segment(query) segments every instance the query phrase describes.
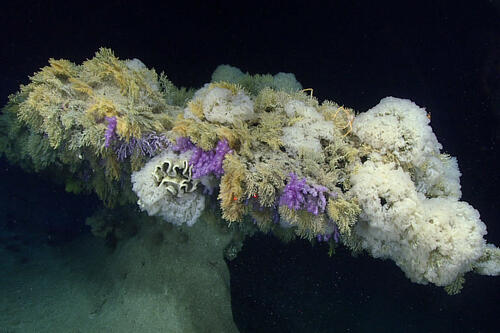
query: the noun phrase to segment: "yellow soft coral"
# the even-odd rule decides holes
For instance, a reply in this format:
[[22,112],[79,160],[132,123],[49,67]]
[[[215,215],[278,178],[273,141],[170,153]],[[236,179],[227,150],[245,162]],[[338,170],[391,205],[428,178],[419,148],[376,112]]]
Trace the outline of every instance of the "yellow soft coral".
[[324,215],[324,214],[315,215],[304,210],[296,210],[288,208],[286,205],[280,205],[279,208],[279,213],[281,217],[284,222],[296,227],[295,233],[300,237],[306,239],[311,240],[319,234],[326,234],[328,226],[328,222]]
[[196,99],[198,100],[192,100],[187,103],[187,106],[192,113],[197,117],[202,120],[204,119],[203,106],[202,100]]
[[221,202],[221,206],[223,214],[223,218],[231,222],[241,221],[246,207],[243,205],[244,195],[243,183],[246,177],[246,168],[236,155],[236,154],[226,154],[223,164],[224,172],[225,172],[221,179],[220,188],[220,192],[218,198]]
[[88,96],[91,97],[95,96],[94,90],[91,86],[79,79],[78,78],[70,77],[68,81],[72,83],[72,88],[76,91]]
[[335,199],[329,198],[327,206],[327,214],[337,225],[342,236],[350,236],[352,228],[356,222],[359,214],[361,213],[361,209],[358,204],[354,200],[348,201],[343,198],[339,198]]
[[239,91],[243,90],[242,86],[238,84],[231,83],[223,81],[219,81],[221,82],[215,82],[210,84],[209,86],[209,90],[215,88],[215,87],[219,88],[226,89],[230,90],[233,95],[237,95]]
[[117,116],[118,114],[117,108],[114,102],[110,99],[105,97],[100,96],[95,98],[94,102],[90,105],[86,111],[86,113],[90,116],[95,120],[101,120],[105,117],[110,117]]
[[51,66],[45,67],[45,70],[55,76],[60,76],[67,77],[67,78],[74,77],[77,73],[77,68],[79,67],[69,61],[64,59],[61,59],[57,60],[52,58],[48,60],[50,65]]
[[172,131],[174,133],[178,136],[189,137],[191,141],[204,150],[208,151],[214,148],[217,142],[217,137],[216,130],[217,126],[206,122],[198,122],[192,119],[186,119],[181,116],[175,121]]

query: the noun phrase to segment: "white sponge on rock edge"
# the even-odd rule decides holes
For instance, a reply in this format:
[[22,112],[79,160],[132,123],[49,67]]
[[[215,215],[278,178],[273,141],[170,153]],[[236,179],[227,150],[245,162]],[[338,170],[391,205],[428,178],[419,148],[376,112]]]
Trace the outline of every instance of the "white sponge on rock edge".
[[191,152],[187,152],[179,155],[171,151],[165,151],[165,152],[153,158],[140,170],[132,173],[131,180],[132,180],[133,190],[139,198],[138,204],[141,209],[146,211],[150,216],[155,215],[160,216],[165,220],[173,224],[180,225],[185,223],[189,226],[193,225],[199,218],[205,206],[205,197],[198,190],[193,192],[187,193],[179,197],[171,194],[165,186],[158,186],[153,175],[157,166],[162,162],[166,160],[172,161],[183,160],[189,160]]
[[418,191],[422,193],[427,197],[451,197],[457,199],[461,199],[461,191],[460,178],[461,174],[458,167],[458,162],[456,158],[443,154],[436,156],[429,156],[423,164],[415,168],[414,180]]
[[461,175],[456,158],[440,153],[442,147],[439,143],[430,126],[430,121],[425,110],[409,100],[392,97],[386,97],[381,100],[379,104],[366,112],[358,115],[353,122],[353,133],[364,143],[372,147],[375,151],[370,154],[370,160],[383,160],[384,156],[391,155],[390,160],[396,157],[400,165],[404,166],[406,171],[410,167],[418,191],[422,193],[427,197],[452,197],[457,199],[461,198],[460,180]]
[[[239,90],[235,93],[228,89],[208,84],[205,84],[205,86],[197,91],[193,97],[193,101],[200,101],[203,108],[203,113],[207,121],[224,124],[233,124],[237,121],[247,121],[255,118],[254,105],[251,99],[243,90]],[[188,106],[185,110],[184,117],[197,119],[197,117],[192,114]]]
[[399,266],[412,281],[425,284],[430,282],[440,286],[449,285],[462,274],[472,269],[472,265],[482,256],[486,244],[483,237],[486,233],[486,227],[479,217],[479,213],[468,204],[449,197],[433,198],[429,199],[417,191],[408,173],[397,167],[393,163],[387,164],[380,162],[366,161],[351,177],[352,187],[348,193],[357,198],[362,210],[359,221],[354,228],[354,232],[361,241],[361,246],[373,256],[379,258],[391,258]]
[[410,100],[391,97],[386,97],[381,100],[379,104],[366,112],[360,114],[353,120],[353,133],[359,137],[363,143],[368,144],[379,151],[383,155],[390,153],[394,154],[401,163],[409,163],[415,166],[421,165],[429,155],[438,155],[442,147],[439,143],[430,126],[426,111],[418,106]]
[[487,244],[483,255],[474,265],[474,269],[476,273],[483,275],[494,276],[500,276],[500,248],[498,248],[492,244]]

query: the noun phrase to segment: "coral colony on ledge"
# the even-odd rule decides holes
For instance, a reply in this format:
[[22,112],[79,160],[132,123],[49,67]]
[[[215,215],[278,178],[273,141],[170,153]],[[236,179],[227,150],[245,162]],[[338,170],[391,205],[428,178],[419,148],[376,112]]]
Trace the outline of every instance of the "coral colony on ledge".
[[373,257],[392,259],[414,283],[442,285],[450,294],[460,291],[467,272],[498,276],[500,265],[500,249],[482,239],[487,230],[476,209],[462,201],[457,160],[441,152],[442,147],[433,132],[425,110],[409,100],[386,97],[370,110],[361,113],[327,100],[321,103],[290,74],[250,75],[228,65],[219,66],[213,74],[212,81],[195,91],[174,86],[163,73],[159,75],[138,60],[119,60],[110,49],[101,48],[93,58],[78,66],[67,60],[49,60],[49,64],[31,77],[31,82],[12,95],[0,118],[2,140],[0,150],[11,162],[35,172],[50,168],[63,176],[67,190],[76,193],[95,192],[108,208],[138,203],[141,210],[177,225],[192,225],[197,222],[205,209],[220,211],[219,226],[236,230],[240,237],[257,231],[270,232],[284,240],[300,237],[312,241],[329,242],[331,249],[340,244],[356,252],[365,251]]

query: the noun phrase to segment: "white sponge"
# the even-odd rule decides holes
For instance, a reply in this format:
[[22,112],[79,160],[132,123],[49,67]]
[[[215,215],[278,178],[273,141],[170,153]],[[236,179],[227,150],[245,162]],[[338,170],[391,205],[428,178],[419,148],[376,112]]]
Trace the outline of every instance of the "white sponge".
[[472,269],[472,264],[480,258],[485,248],[485,242],[483,237],[486,233],[486,227],[479,217],[479,213],[468,204],[451,197],[427,198],[417,190],[409,174],[404,171],[393,163],[387,164],[380,162],[366,161],[351,178],[352,187],[348,193],[356,197],[362,209],[359,222],[355,225],[354,230],[361,242],[361,246],[373,256],[379,258],[391,258],[399,266],[412,281],[425,284],[430,282],[440,286],[449,285],[462,274]]
[[[251,99],[243,90],[239,90],[235,93],[228,89],[207,84],[195,93],[193,100],[194,102],[200,101],[203,108],[203,113],[206,119],[211,122],[226,124],[233,124],[237,121],[247,121],[255,118],[254,107],[253,101]],[[186,108],[185,113],[185,118],[191,118],[196,117],[191,112],[189,108]]]
[[396,156],[401,163],[410,163],[415,166],[420,166],[429,155],[439,155],[439,150],[443,147],[439,143],[430,126],[426,111],[418,106],[410,100],[391,97],[386,97],[380,101],[380,103],[366,112],[360,114],[353,120],[353,133],[357,135],[363,143],[368,144],[379,151],[383,155],[390,153]]
[[460,178],[461,174],[458,167],[457,158],[442,154],[437,156],[429,156],[423,164],[414,169],[415,175],[415,183],[418,191],[422,193],[427,197],[443,197],[443,196],[460,199],[461,195],[461,191]]
[[429,124],[430,121],[425,110],[409,100],[390,97],[386,97],[376,106],[364,113],[358,115],[353,122],[353,133],[357,135],[362,142],[375,149],[369,157],[374,160],[380,160],[390,154],[389,160],[396,158],[400,165],[405,166],[406,170],[410,167],[418,191],[422,193],[427,197],[452,197],[457,199],[461,198],[460,181],[460,173],[456,158],[440,153],[441,147]]
[[284,110],[289,118],[296,118],[298,119],[292,126],[284,127],[283,132],[282,140],[287,150],[296,153],[307,150],[319,153],[322,149],[320,139],[324,139],[332,142],[334,138],[333,130],[333,123],[326,121],[322,115],[318,112],[316,108],[307,105],[303,102],[298,100],[291,100],[285,105]]
[[171,151],[167,151],[150,160],[141,170],[132,173],[132,179],[133,190],[139,198],[138,203],[139,207],[150,215],[155,215],[160,216],[166,221],[177,225],[186,224],[189,226],[193,225],[199,218],[205,206],[205,197],[197,191],[186,193],[179,197],[169,192],[166,186],[158,185],[153,175],[157,166],[166,161],[189,160],[190,152],[179,155]]

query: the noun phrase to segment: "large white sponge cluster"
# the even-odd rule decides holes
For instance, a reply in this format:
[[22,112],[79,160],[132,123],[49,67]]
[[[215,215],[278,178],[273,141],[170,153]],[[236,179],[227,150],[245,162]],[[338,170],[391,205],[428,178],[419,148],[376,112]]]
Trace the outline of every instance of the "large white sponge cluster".
[[440,197],[445,196],[460,199],[461,193],[460,178],[461,174],[458,167],[458,163],[456,158],[443,154],[435,156],[437,155],[428,156],[423,164],[414,167],[414,180],[418,191],[424,194],[428,197]]
[[402,163],[410,163],[416,166],[421,165],[428,155],[437,155],[442,147],[439,143],[430,126],[426,111],[409,100],[391,97],[387,97],[381,100],[379,104],[366,112],[359,114],[353,122],[353,131],[363,142],[368,144],[379,151],[382,155],[392,154]]
[[297,119],[292,126],[284,127],[283,130],[282,140],[284,145],[287,150],[296,154],[300,152],[311,151],[318,153],[322,152],[321,139],[333,141],[334,137],[334,128],[333,123],[325,120],[322,114],[319,113],[315,107],[307,105],[303,102],[298,100],[291,100],[285,105],[284,110],[290,119],[296,118]]
[[166,186],[158,186],[153,175],[157,166],[166,161],[189,160],[190,151],[180,155],[170,151],[165,152],[153,158],[140,170],[132,173],[131,180],[132,180],[133,190],[139,198],[138,203],[139,207],[147,212],[150,216],[154,215],[162,217],[166,221],[177,225],[186,224],[191,227],[199,218],[205,206],[205,197],[198,191],[183,194],[182,196],[173,195],[168,191]]
[[386,164],[381,162],[366,161],[351,178],[352,187],[349,193],[357,198],[362,210],[359,221],[356,225],[354,231],[361,241],[361,246],[376,258],[391,258],[399,266],[412,281],[425,284],[430,282],[440,286],[449,285],[460,275],[472,269],[472,264],[480,258],[485,248],[485,242],[483,237],[486,233],[486,227],[479,217],[479,213],[468,204],[451,197],[427,198],[417,190],[409,174],[392,163]]
[[[203,114],[207,121],[224,124],[234,124],[238,121],[247,121],[255,118],[254,105],[250,97],[242,89],[235,91],[214,85],[206,84],[203,88],[199,89],[195,94],[193,99],[193,103],[200,103],[203,109]],[[189,106],[185,111],[185,118],[198,118],[192,114]]]
[[353,123],[353,132],[369,150],[368,160],[356,167],[350,178],[352,186],[348,193],[358,200],[362,210],[359,221],[354,228],[354,234],[358,237],[361,247],[377,258],[389,258],[395,261],[412,281],[425,284],[430,282],[440,286],[450,285],[460,276],[474,268],[481,261],[495,267],[495,262],[484,259],[486,244],[483,237],[486,233],[486,227],[480,219],[478,211],[465,202],[459,201],[461,195],[458,164],[455,158],[440,153],[441,146],[429,125],[430,121],[425,110],[409,100],[388,97],[381,100],[377,106],[357,116]]
[[369,156],[373,160],[395,160],[408,171],[410,169],[418,191],[429,197],[449,196],[457,199],[461,198],[460,177],[461,176],[456,158],[440,153],[442,147],[429,125],[430,121],[425,110],[409,100],[392,97],[386,97],[376,106],[364,113],[358,115],[353,122],[353,133],[366,145],[372,147],[374,152]]

